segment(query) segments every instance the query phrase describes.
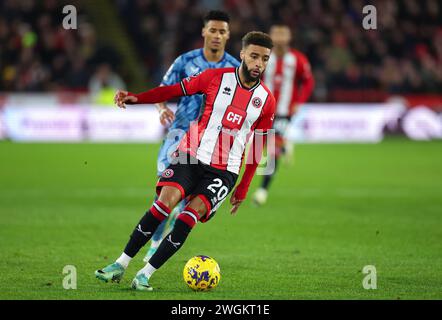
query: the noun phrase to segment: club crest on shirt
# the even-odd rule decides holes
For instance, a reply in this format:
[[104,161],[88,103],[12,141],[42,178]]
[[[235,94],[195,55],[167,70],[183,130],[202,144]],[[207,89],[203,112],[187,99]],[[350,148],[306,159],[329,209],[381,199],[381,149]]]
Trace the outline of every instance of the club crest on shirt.
[[169,178],[173,177],[174,173],[175,172],[171,169],[167,169],[162,173],[162,177],[165,178]]
[[255,97],[254,99],[253,97],[252,104],[255,108],[260,108],[262,105],[262,101],[259,97]]

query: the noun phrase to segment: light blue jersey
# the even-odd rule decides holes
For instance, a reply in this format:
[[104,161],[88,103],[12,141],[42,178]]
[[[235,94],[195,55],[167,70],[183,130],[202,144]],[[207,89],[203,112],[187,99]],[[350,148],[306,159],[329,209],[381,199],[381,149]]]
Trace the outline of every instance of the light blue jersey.
[[[194,95],[190,96],[181,97],[177,105],[177,109],[175,113],[175,120],[171,125],[160,149],[157,162],[158,176],[169,166],[170,162],[168,158],[175,149],[181,139],[189,128],[190,122],[198,118],[203,102],[203,95]],[[190,76],[210,68],[215,68],[238,67],[241,63],[232,56],[225,52],[222,58],[219,62],[210,62],[205,58],[202,48],[190,51],[179,56],[170,67],[162,80],[161,85],[172,85]]]

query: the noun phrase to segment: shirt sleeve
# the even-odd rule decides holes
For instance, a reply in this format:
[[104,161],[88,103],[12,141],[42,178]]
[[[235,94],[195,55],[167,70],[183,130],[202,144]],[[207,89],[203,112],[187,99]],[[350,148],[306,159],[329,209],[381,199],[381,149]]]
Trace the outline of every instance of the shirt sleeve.
[[184,79],[180,82],[181,87],[184,94],[186,96],[197,94],[205,94],[207,91],[207,89],[215,74],[213,71],[215,69],[208,69],[204,71],[188,77]]
[[160,86],[145,92],[140,93],[136,94],[129,92],[128,95],[133,96],[137,98],[137,102],[134,103],[130,102],[126,102],[126,104],[142,104],[157,103],[169,100],[170,99],[183,96],[183,92],[181,87],[179,83],[168,86]]
[[300,62],[300,68],[296,71],[298,72],[297,76],[303,79],[306,79],[312,77],[311,65],[310,64],[306,56],[302,54],[298,54],[298,58]]
[[241,66],[240,65],[240,62],[236,59],[237,58],[231,57],[231,62],[232,66],[237,67]]
[[307,101],[310,97],[313,91],[315,85],[315,81],[312,73],[310,64],[308,60],[304,55],[300,54],[299,56],[300,60],[300,64],[299,73],[296,78],[300,79],[301,83],[301,89],[297,98],[297,103],[301,104]]
[[165,86],[170,85],[177,83],[183,78],[182,73],[183,68],[184,70],[184,59],[182,55],[178,57],[177,57],[164,76],[162,80],[161,85]]

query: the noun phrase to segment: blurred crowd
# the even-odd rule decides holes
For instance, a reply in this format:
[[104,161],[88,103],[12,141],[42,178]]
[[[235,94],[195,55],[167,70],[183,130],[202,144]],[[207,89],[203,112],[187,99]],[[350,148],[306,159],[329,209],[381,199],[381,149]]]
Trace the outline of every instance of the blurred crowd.
[[[293,46],[304,52],[310,60],[316,80],[316,85],[313,100],[324,101],[330,91],[337,89],[369,89],[382,90],[393,94],[406,93],[441,93],[442,85],[442,6],[439,0],[382,0],[374,1],[352,0],[138,0],[108,0],[113,2],[137,50],[142,67],[153,85],[159,83],[163,75],[176,56],[203,44],[201,36],[202,17],[208,10],[219,9],[227,11],[231,16],[231,38],[226,49],[232,54],[238,56],[241,46],[241,37],[250,30],[268,30],[273,22],[288,24],[293,32]],[[0,91],[40,91],[65,89],[92,90],[105,81],[125,85],[114,69],[121,59],[112,47],[99,42],[93,24],[98,22],[89,21],[82,8],[77,6],[79,17],[79,28],[77,32],[70,32],[61,28],[60,13],[60,0],[1,0],[0,5]],[[368,2],[377,8],[377,30],[366,30],[361,26],[364,15],[362,9]]]
[[77,31],[65,30],[62,26],[63,15],[62,10],[65,1],[53,0],[0,0],[0,91],[16,91],[20,92],[69,90],[88,91],[98,90],[104,82],[116,83],[120,86],[125,84],[112,68],[120,63],[120,56],[111,46],[103,44],[98,41],[94,26],[88,19],[81,6],[76,1],[77,15]]
[[[373,1],[351,0],[153,0],[115,0],[122,16],[132,18],[127,20],[127,27],[138,47],[150,76],[158,84],[162,75],[177,55],[202,45],[200,30],[202,25],[201,18],[205,11],[212,9],[223,9],[231,15],[231,38],[228,44],[228,51],[234,55],[238,55],[241,47],[240,39],[247,32],[253,30],[268,30],[273,21],[290,25],[294,35],[293,46],[306,53],[311,62],[317,82],[313,100],[320,101],[325,100],[329,91],[335,89],[373,89],[384,90],[390,93],[436,93],[442,91],[442,11],[441,2],[437,0],[385,0]],[[362,26],[363,8],[368,2],[377,8],[377,30],[365,30]]]

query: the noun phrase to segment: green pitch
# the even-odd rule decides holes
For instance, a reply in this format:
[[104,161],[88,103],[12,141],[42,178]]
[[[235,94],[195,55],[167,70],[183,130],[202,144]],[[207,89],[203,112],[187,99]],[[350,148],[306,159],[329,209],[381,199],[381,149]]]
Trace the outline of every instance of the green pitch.
[[[114,261],[122,251],[133,228],[152,201],[154,193],[156,157],[159,145],[45,144],[26,144],[0,143],[0,299],[421,299],[442,299],[442,142],[411,142],[404,139],[389,139],[379,145],[300,145],[295,148],[296,159],[294,167],[282,166],[273,184],[268,204],[257,209],[247,200],[235,217],[230,216],[227,200],[214,219],[205,224],[198,224],[184,246],[151,280],[155,292],[134,292],[129,287],[135,272],[143,266],[142,260],[145,250],[134,259],[121,284],[105,284],[94,278],[94,270]],[[193,293],[182,281],[182,272],[185,262],[192,256],[198,254],[210,255],[217,260],[221,268],[221,282],[213,292]],[[64,290],[63,285],[63,267],[73,264],[77,271],[77,290]],[[365,265],[375,265],[377,273],[377,290],[365,290],[362,285],[365,275],[362,270]],[[250,192],[255,190],[259,178],[255,180]]]

